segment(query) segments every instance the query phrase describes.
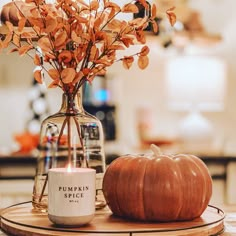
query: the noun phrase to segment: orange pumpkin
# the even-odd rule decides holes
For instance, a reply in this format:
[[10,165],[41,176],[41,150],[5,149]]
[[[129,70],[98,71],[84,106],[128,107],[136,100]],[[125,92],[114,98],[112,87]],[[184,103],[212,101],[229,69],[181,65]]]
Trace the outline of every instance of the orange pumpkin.
[[148,221],[162,221],[166,222],[175,221],[191,220],[200,216],[206,208],[210,200],[212,193],[212,179],[206,166],[201,159],[193,155],[182,154],[174,155],[165,155],[159,154],[156,146],[151,146],[155,154],[150,156],[140,155],[133,156],[129,155],[120,157],[113,161],[107,169],[104,176],[103,183],[103,193],[109,207],[114,214],[118,216],[139,220]]

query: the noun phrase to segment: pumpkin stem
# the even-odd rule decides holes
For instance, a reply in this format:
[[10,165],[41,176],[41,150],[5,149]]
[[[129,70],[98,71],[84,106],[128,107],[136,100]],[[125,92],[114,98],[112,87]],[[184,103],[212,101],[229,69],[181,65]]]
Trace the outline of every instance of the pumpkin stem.
[[162,154],[161,151],[161,149],[157,146],[153,144],[151,144],[150,147],[153,152],[156,156],[158,156]]

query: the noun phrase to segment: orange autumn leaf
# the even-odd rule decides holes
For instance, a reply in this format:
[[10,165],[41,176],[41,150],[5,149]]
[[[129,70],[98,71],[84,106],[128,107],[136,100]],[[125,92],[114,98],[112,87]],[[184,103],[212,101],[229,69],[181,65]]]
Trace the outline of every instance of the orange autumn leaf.
[[145,17],[143,18],[137,18],[130,21],[129,20],[129,25],[135,27],[135,28],[139,28],[143,26],[147,21],[147,18]]
[[78,15],[75,15],[75,18],[79,21],[77,22],[83,23],[87,23],[87,19]]
[[128,3],[129,4],[125,4],[122,9],[121,11],[125,13],[138,13],[139,11],[138,7],[134,4]]
[[95,46],[94,45],[91,49],[89,60],[89,61],[93,61],[97,60],[97,59],[99,55],[99,49]]
[[93,68],[91,74],[100,76],[104,76],[106,74],[106,70],[105,67],[101,66],[96,66],[98,67]]
[[148,5],[146,0],[136,0],[139,2],[146,8],[144,9],[148,9],[149,7],[149,5]]
[[73,84],[75,84],[79,82],[83,77],[84,75],[82,71],[78,71],[80,72],[76,73],[75,77],[73,81]]
[[39,55],[37,54],[35,54],[34,59],[34,63],[36,66],[40,66],[41,65],[41,61]]
[[34,7],[30,9],[30,12],[32,16],[37,18],[37,17],[41,16],[39,14],[38,8],[36,7]]
[[5,38],[2,42],[2,48],[7,48],[9,45],[13,37],[13,34],[9,32],[6,36]]
[[43,80],[42,79],[42,75],[41,70],[35,70],[34,75],[35,80],[39,83],[42,84]]
[[74,42],[79,44],[82,43],[81,37],[78,36],[75,31],[72,31],[71,34],[71,38]]
[[35,34],[36,33],[30,32],[22,32],[21,35],[22,38],[25,39],[30,39],[34,38]]
[[45,28],[44,27],[44,23],[42,19],[40,18],[32,17],[28,17],[28,19],[31,25],[39,27],[41,29]]
[[170,22],[172,27],[176,22],[176,15],[172,12],[168,13],[167,12]]
[[172,11],[176,8],[174,7],[171,8],[166,11],[166,13],[167,15],[171,24],[172,27],[176,22],[176,16],[174,12]]
[[139,68],[143,70],[144,69],[148,66],[149,62],[149,58],[146,56],[139,56],[138,60],[138,64]]
[[116,12],[120,11],[120,6],[117,4],[113,2],[110,2],[106,1],[104,5],[105,8],[111,8],[115,10]]
[[103,21],[105,17],[105,14],[102,15],[95,20],[94,24],[94,28],[98,28],[97,29],[101,26]]
[[54,18],[49,16],[45,19],[46,21],[46,26],[45,31],[47,34],[50,33],[56,29],[57,25],[57,20]]
[[134,38],[127,37],[123,37],[122,39],[121,37],[121,40],[123,43],[127,48],[131,45],[134,45]]
[[89,74],[91,70],[89,68],[85,68],[81,70],[83,71],[81,72],[85,75],[84,76],[90,75]]
[[50,77],[54,80],[58,80],[60,76],[60,75],[57,69],[51,69],[47,71],[49,72],[48,73]]
[[67,84],[72,82],[75,77],[76,73],[75,69],[73,68],[65,68],[61,73],[61,78],[63,83]]
[[151,14],[151,18],[154,19],[157,15],[157,9],[155,4],[152,5]]
[[149,51],[150,51],[148,46],[143,46],[140,53],[141,56],[145,56],[148,55]]
[[25,55],[28,51],[32,49],[34,47],[31,45],[24,45],[22,46],[18,49],[19,55]]
[[116,10],[114,8],[110,8],[110,12],[108,16],[108,20],[111,20],[113,17],[114,19],[114,17],[116,14]]
[[12,39],[15,46],[20,47],[20,39],[19,35],[15,34],[13,35],[13,39]]
[[58,79],[54,80],[48,85],[48,88],[55,88],[59,86],[60,84],[60,80]]
[[56,60],[55,54],[54,56],[52,53],[48,52],[46,52],[44,56],[44,61],[47,61]]
[[121,21],[117,19],[113,19],[107,26],[108,26],[108,28],[114,31],[120,31]]
[[72,59],[73,56],[71,51],[67,50],[65,50],[61,52],[58,56],[58,61],[60,62],[69,63]]
[[10,32],[13,32],[14,31],[13,24],[11,22],[7,21],[6,22],[5,24],[7,25],[7,26]]
[[143,31],[139,30],[137,30],[136,33],[136,37],[137,41],[143,44],[147,43],[146,42],[146,39]]
[[58,47],[61,46],[63,44],[65,44],[67,37],[67,33],[64,31],[61,32],[56,36],[54,45],[56,46],[54,47]]
[[152,21],[151,22],[154,34],[155,33],[157,33],[159,29],[157,22],[154,20]]
[[99,2],[96,1],[96,0],[92,0],[94,1],[91,1],[90,6],[90,10],[95,10],[96,11],[99,7]]
[[25,26],[27,19],[23,17],[19,20],[18,24],[18,28],[19,32],[22,32]]
[[46,52],[50,52],[52,50],[52,46],[48,37],[46,36],[43,37],[38,40],[38,45],[42,50],[42,51]]
[[128,57],[124,57],[122,60],[123,64],[123,66],[125,69],[129,69],[132,65],[134,61],[134,58],[131,56],[126,56]]

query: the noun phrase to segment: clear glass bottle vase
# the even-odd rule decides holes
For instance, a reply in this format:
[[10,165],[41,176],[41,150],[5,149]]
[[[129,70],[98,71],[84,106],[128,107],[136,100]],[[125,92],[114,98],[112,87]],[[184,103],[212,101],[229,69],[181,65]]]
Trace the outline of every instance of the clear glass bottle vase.
[[35,178],[32,200],[33,208],[40,211],[45,212],[47,211],[47,205],[48,201],[47,197],[48,191],[47,189],[48,185],[48,170],[51,168],[72,166],[70,167],[87,167],[96,169],[97,177],[96,191],[100,189],[103,174],[105,170],[104,139],[103,129],[100,120],[84,111],[82,103],[82,95],[80,90],[74,97],[72,94],[63,94],[61,110],[57,113],[46,118],[42,123],[40,133],[40,138],[37,168]]

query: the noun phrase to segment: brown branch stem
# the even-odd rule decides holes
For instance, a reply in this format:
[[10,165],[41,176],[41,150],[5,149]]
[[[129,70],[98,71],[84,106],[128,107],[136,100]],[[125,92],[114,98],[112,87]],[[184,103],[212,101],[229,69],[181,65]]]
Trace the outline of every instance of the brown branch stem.
[[68,144],[68,162],[71,167],[72,154],[71,153],[71,125],[70,118],[71,118],[69,115],[67,122],[67,130],[68,134],[67,132]]
[[85,153],[85,149],[83,141],[82,135],[80,131],[81,131],[81,128],[79,123],[77,119],[75,118],[77,117],[73,117],[74,120],[77,128],[78,136],[79,134],[80,143],[82,148],[83,154],[83,165],[81,166],[86,167],[88,167],[88,161]]
[[[58,138],[57,142],[57,146],[59,146],[60,140],[62,136],[65,126],[67,122],[67,120],[71,117],[66,117],[62,125]],[[48,175],[47,173],[46,178],[44,182],[42,190],[39,197],[39,203],[41,202],[45,191],[48,180]],[[49,169],[50,168],[52,168],[52,159],[50,165]]]

